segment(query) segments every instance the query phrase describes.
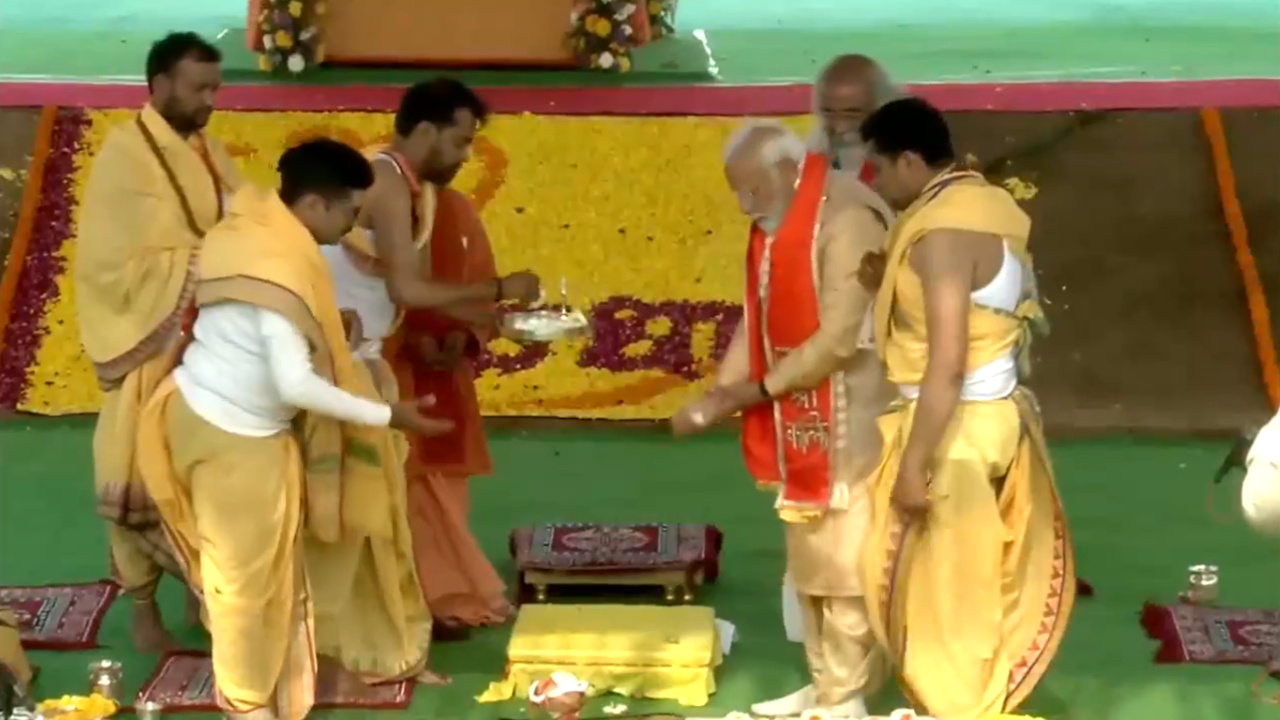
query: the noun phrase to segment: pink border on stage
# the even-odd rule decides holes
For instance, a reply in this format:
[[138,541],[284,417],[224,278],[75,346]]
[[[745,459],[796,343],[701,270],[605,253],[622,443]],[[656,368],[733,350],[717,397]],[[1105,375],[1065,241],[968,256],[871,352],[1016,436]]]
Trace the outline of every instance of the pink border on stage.
[[[1280,107],[1280,79],[1239,79],[1235,80],[952,84],[926,84],[907,87],[909,91],[925,97],[943,109],[957,111],[1055,112],[1083,110]],[[480,88],[497,112],[566,115],[766,115],[805,114],[811,110],[809,84],[749,86],[640,86],[605,88],[531,88],[509,87]],[[274,111],[393,110],[402,89],[398,86],[261,85],[227,85],[218,97],[220,109]],[[143,85],[72,82],[0,82],[0,107],[36,107],[50,105],[96,109],[139,106],[147,95]]]

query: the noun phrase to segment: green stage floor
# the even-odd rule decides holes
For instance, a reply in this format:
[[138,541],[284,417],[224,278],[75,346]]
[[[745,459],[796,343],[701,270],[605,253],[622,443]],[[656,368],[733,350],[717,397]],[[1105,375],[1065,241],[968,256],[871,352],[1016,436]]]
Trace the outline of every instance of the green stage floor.
[[[1055,665],[1024,711],[1061,720],[1259,720],[1276,717],[1276,708],[1253,701],[1248,687],[1256,667],[1156,666],[1151,661],[1154,644],[1145,638],[1137,617],[1145,599],[1168,600],[1182,587],[1188,563],[1211,562],[1222,565],[1224,605],[1280,607],[1276,548],[1250,534],[1242,524],[1223,525],[1207,517],[1204,505],[1205,484],[1225,450],[1224,444],[1117,440],[1056,442],[1054,452],[1061,488],[1069,507],[1081,572],[1097,587],[1097,597],[1079,600],[1072,624]],[[720,687],[710,707],[669,711],[701,716],[746,710],[751,701],[793,690],[804,677],[799,646],[785,642],[780,616],[781,534],[767,500],[744,478],[732,437],[721,435],[683,442],[627,431],[505,433],[492,439],[498,475],[473,483],[474,526],[486,549],[508,576],[505,536],[516,525],[550,521],[691,521],[716,523],[726,534],[723,578],[701,598],[739,628],[741,638],[719,673]],[[0,428],[0,584],[26,584],[89,581],[104,575],[106,553],[101,527],[92,512],[89,420],[5,421]],[[493,629],[464,644],[442,645],[433,650],[434,667],[455,677],[453,688],[419,690],[406,718],[521,718],[519,703],[479,707],[471,698],[502,671],[505,631]],[[123,602],[109,614],[99,639],[108,647],[93,653],[33,653],[43,670],[38,693],[46,697],[84,691],[87,662],[103,655],[123,660],[129,693],[143,683],[156,659],[128,652]],[[165,587],[166,608],[178,617],[179,588]],[[877,705],[892,709],[897,698],[888,694]],[[1219,506],[1234,507],[1225,489]],[[596,715],[603,701],[595,701],[587,715]],[[658,705],[628,701],[631,709]],[[318,713],[355,718],[361,713]]]

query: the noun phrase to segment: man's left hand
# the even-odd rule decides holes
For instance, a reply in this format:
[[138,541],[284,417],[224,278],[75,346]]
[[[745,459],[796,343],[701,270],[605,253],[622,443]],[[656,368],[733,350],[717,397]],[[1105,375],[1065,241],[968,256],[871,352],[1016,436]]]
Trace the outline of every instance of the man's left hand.
[[907,521],[922,520],[928,515],[931,505],[928,471],[922,467],[918,468],[910,463],[903,463],[900,467],[892,490],[891,501],[894,507]]
[[768,399],[763,393],[759,382],[747,381],[712,388],[700,398],[689,404],[672,418],[673,432],[678,436],[690,434],[714,425],[750,407]]
[[712,391],[718,398],[717,406],[718,416],[717,421],[724,419],[769,399],[764,392],[760,382],[748,380],[719,387]]
[[454,367],[465,359],[467,348],[470,338],[469,334],[464,331],[452,331],[446,334],[441,349],[444,362],[450,367]]
[[358,350],[363,343],[367,340],[364,336],[362,321],[358,313],[352,309],[340,309],[340,315],[350,348],[353,352]]

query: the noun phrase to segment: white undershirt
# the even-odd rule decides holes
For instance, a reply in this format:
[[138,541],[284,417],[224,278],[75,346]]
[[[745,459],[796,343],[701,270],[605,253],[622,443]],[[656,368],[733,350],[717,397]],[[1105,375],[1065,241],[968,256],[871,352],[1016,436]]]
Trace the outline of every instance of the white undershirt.
[[390,406],[345,392],[314,372],[307,339],[288,319],[276,312],[246,303],[227,302],[201,308],[193,327],[193,340],[173,374],[180,393],[195,413],[218,428],[237,435],[263,437],[288,429],[298,411],[313,412],[357,425],[388,426],[391,414]]
[[[984,401],[1002,399],[1012,394],[1018,384],[1017,351],[1016,347],[994,360],[966,374],[961,389],[961,399],[968,401]],[[989,283],[970,294],[971,302],[995,309],[1013,312],[1021,301],[1024,289],[1022,264],[1004,241],[1004,253],[1001,268]],[[919,396],[920,389],[918,385],[899,385],[900,393],[905,398],[914,399]]]
[[383,340],[390,334],[397,315],[397,308],[391,299],[384,279],[362,272],[353,262],[347,251],[340,245],[325,245],[320,248],[321,253],[328,265],[333,282],[336,299],[340,308],[353,310],[359,315],[365,340],[357,352],[358,356],[372,359],[381,357]]

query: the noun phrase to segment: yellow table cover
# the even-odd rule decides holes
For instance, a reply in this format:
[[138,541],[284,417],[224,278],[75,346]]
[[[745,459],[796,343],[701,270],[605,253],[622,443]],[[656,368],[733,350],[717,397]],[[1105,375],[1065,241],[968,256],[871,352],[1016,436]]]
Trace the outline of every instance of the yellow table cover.
[[519,612],[508,647],[508,667],[504,679],[493,683],[477,700],[490,703],[523,696],[530,684],[558,671],[569,672],[592,685],[591,695],[612,692],[632,697],[676,701],[685,706],[704,706],[715,689],[714,669],[723,661],[712,607],[691,606],[603,605],[524,605]]

